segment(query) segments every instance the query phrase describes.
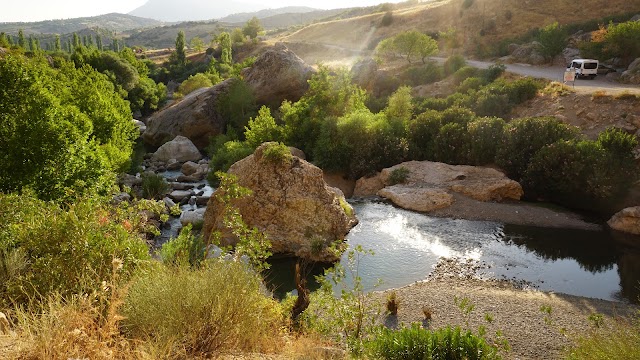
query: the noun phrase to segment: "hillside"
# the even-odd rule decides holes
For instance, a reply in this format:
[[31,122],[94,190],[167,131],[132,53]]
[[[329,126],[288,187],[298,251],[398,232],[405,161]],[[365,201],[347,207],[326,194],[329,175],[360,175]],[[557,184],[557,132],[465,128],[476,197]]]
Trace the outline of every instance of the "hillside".
[[406,30],[414,29],[427,33],[435,33],[452,27],[456,29],[463,48],[467,53],[476,52],[491,44],[496,44],[503,40],[523,35],[535,28],[547,25],[556,21],[561,24],[577,23],[612,15],[640,11],[640,1],[614,0],[607,1],[597,0],[583,0],[578,7],[574,2],[566,0],[546,0],[532,1],[510,0],[483,0],[465,1],[472,4],[467,8],[463,8],[463,0],[444,0],[423,3],[393,11],[393,22],[388,26],[380,26],[384,11],[361,16],[324,22],[311,25],[281,39],[286,42],[320,43],[354,50],[373,49],[380,40]]
[[187,42],[196,37],[200,37],[207,45],[212,39],[211,33],[218,33],[222,26],[218,21],[203,21],[199,22],[187,22],[171,25],[155,27],[150,29],[145,29],[130,31],[126,40],[127,45],[132,46],[141,46],[149,48],[170,48],[174,47],[176,38],[179,31],[184,31]]
[[78,32],[84,29],[91,29],[98,28],[117,32],[121,32],[139,28],[157,26],[163,23],[159,21],[130,15],[124,14],[113,13],[92,17],[88,17],[69,19],[51,20],[36,22],[0,23],[0,32],[4,32],[8,34],[17,34],[21,28],[25,35],[36,34],[64,34]]
[[236,1],[212,2],[197,0],[185,0],[178,2],[171,0],[149,0],[145,4],[129,13],[133,15],[174,22],[179,21],[192,21],[216,19],[235,13],[250,12],[260,10],[262,6],[255,4],[245,3]]
[[257,17],[258,19],[262,19],[277,15],[284,14],[297,14],[313,12],[318,10],[313,8],[301,6],[290,6],[286,7],[271,9],[265,9],[254,12],[250,12],[238,13],[232,14],[219,19],[221,22],[234,23],[241,22],[245,22],[254,17]]

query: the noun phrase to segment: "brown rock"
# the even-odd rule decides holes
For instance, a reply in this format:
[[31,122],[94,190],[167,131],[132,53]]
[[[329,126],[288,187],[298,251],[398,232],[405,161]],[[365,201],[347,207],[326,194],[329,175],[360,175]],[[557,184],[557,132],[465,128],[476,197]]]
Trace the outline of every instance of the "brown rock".
[[355,185],[355,181],[350,179],[345,178],[343,174],[340,173],[324,172],[323,177],[326,183],[330,186],[341,190],[345,197],[350,198],[353,196]]
[[378,193],[379,196],[389,199],[396,205],[402,208],[415,211],[424,212],[428,212],[447,207],[453,204],[454,200],[452,195],[443,190],[423,188],[401,185],[396,185],[382,189]]
[[[299,158],[294,156],[290,163],[275,163],[263,157],[263,152],[270,143],[262,144],[252,155],[234,164],[228,172],[237,176],[239,185],[252,189],[252,195],[233,201],[233,206],[237,207],[247,224],[258,229],[267,235],[272,244],[271,251],[275,254],[287,254],[318,261],[338,261],[338,256],[327,248],[337,240],[341,241],[357,221],[349,204],[324,182],[321,169]],[[223,231],[223,244],[234,244],[237,240],[224,228],[221,204],[216,196],[218,189],[209,202],[205,216],[204,236],[208,238],[213,230]]]
[[208,146],[210,137],[223,133],[226,123],[218,109],[218,104],[222,96],[227,94],[231,85],[234,80],[230,79],[209,88],[199,89],[187,95],[180,101],[152,115],[147,121],[147,128],[142,137],[145,142],[153,146],[159,146],[179,135],[187,137],[201,150]]
[[189,162],[184,163],[181,168],[181,171],[184,175],[189,176],[195,174],[198,170],[199,164],[196,163],[191,161],[187,161]]
[[172,163],[191,161],[197,161],[204,158],[198,149],[188,138],[182,136],[178,136],[161,146],[154,154],[152,158],[153,161],[164,163],[168,163],[173,159]]
[[614,215],[607,223],[612,229],[624,232],[633,234],[640,235],[640,206],[626,208]]
[[244,80],[253,91],[257,103],[269,105],[280,105],[284,99],[294,102],[300,99],[304,94],[308,88],[308,81],[315,70],[282,44],[277,46],[270,48],[263,53],[256,61],[252,67],[245,69],[242,73]]
[[385,185],[379,172],[377,175],[368,178],[364,177],[357,180],[353,194],[353,196],[358,197],[362,197],[373,196],[377,194]]

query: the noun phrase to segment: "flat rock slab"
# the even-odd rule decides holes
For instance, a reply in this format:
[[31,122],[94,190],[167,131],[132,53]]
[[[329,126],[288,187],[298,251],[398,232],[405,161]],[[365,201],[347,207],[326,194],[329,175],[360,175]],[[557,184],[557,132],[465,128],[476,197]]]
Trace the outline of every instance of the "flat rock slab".
[[454,200],[452,195],[443,190],[423,188],[418,188],[400,185],[387,187],[379,191],[378,195],[388,199],[398,206],[405,209],[422,212],[428,212],[439,209],[448,207],[453,204]]

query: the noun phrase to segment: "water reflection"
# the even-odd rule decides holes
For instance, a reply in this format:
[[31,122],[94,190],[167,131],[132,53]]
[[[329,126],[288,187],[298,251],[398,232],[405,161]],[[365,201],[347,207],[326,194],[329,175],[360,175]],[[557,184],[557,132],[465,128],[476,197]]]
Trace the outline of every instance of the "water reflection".
[[[396,208],[386,203],[367,201],[352,204],[361,223],[346,237],[350,248],[360,245],[375,252],[375,256],[366,256],[359,265],[364,287],[370,291],[379,278],[384,281],[381,290],[403,286],[424,279],[442,257],[479,260],[490,267],[482,273],[492,277],[525,280],[542,289],[596,298],[638,301],[640,272],[640,251],[618,246],[607,231],[586,231],[506,225],[498,223],[436,218]],[[278,285],[281,292],[293,289],[293,261],[281,261],[269,275]],[[315,267],[313,274],[320,274],[323,269]],[[346,255],[341,261],[346,264]]]

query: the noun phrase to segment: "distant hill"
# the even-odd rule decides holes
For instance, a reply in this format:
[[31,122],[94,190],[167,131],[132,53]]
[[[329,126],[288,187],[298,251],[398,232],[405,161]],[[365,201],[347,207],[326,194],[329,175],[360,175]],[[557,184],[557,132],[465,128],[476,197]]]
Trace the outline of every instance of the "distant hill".
[[125,14],[112,13],[93,17],[89,17],[31,22],[0,23],[0,32],[4,32],[8,34],[17,34],[21,28],[25,35],[36,34],[64,34],[76,32],[86,29],[93,29],[98,28],[110,31],[121,32],[139,28],[157,26],[163,23],[159,21]]
[[233,0],[219,1],[185,0],[178,1],[172,0],[148,0],[145,4],[129,13],[132,15],[173,22],[182,21],[192,21],[218,19],[236,13],[259,11],[263,6],[256,4],[245,3]]
[[[313,22],[327,19],[338,15],[344,12],[346,9],[336,9],[334,10],[318,10],[302,13],[284,13],[262,18],[260,18],[260,22],[265,29],[276,29],[287,28],[291,26],[311,24]],[[245,22],[238,22],[237,25],[243,24]]]
[[283,14],[299,14],[310,13],[316,11],[323,11],[317,9],[301,6],[290,6],[286,7],[272,9],[265,9],[254,12],[249,12],[231,14],[218,20],[226,23],[236,23],[245,22],[254,17],[261,19]]

